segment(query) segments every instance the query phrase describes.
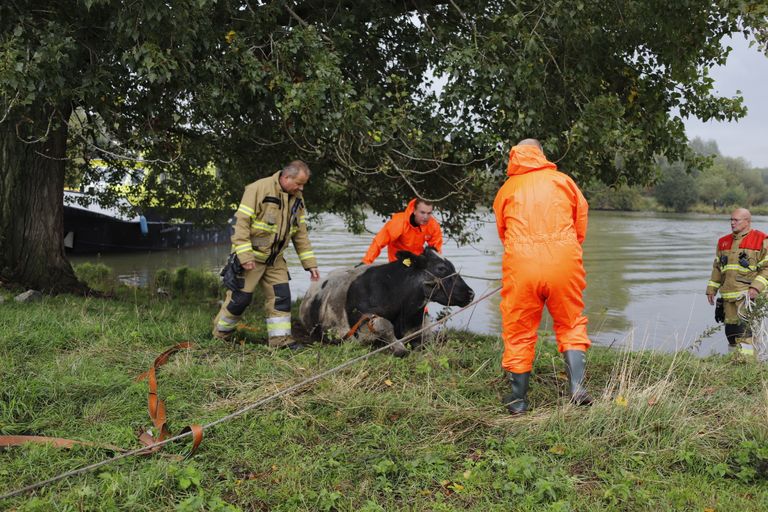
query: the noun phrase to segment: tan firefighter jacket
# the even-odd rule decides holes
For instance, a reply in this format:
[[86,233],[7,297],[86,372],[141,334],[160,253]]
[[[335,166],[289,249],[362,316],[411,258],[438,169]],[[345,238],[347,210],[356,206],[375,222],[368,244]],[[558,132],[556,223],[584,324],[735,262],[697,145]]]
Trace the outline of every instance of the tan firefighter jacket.
[[235,214],[234,232],[231,238],[232,244],[232,251],[236,253],[241,264],[251,261],[272,265],[280,257],[287,246],[289,237],[293,243],[303,268],[308,270],[317,266],[317,262],[309,240],[306,222],[306,211],[301,192],[297,191],[293,196],[283,191],[279,183],[279,171],[272,176],[255,181],[246,187],[240,204]]
[[736,301],[751,287],[762,293],[768,285],[768,240],[765,234],[757,230],[751,230],[747,233],[731,234],[719,239],[710,279],[707,285],[706,294],[714,294],[719,290],[721,297],[726,301]]

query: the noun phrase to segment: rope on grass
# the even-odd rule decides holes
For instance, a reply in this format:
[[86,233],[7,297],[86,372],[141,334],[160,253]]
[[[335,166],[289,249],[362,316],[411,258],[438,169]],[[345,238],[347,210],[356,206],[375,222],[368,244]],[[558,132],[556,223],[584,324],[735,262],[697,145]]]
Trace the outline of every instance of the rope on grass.
[[[428,325],[419,330],[372,351],[349,360],[337,366],[315,375],[275,393],[243,408],[202,426],[203,431],[240,416],[258,407],[324,378],[338,371],[353,365],[390,348],[396,344],[405,342],[445,322],[452,317],[474,306],[500,291],[501,287],[499,286],[471,303]],[[157,448],[193,435],[192,431],[187,431],[153,444],[122,453],[111,458],[54,476],[48,479],[31,484],[0,496],[0,500],[8,499],[64,479],[73,476],[79,475],[114,462]]]

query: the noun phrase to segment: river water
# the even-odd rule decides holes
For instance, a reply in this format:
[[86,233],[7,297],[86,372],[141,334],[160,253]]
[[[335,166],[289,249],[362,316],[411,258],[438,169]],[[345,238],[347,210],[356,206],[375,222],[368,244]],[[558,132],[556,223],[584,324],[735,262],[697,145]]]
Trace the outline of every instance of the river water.
[[[712,306],[708,304],[704,292],[709,277],[717,239],[730,231],[728,215],[671,214],[591,211],[589,218],[589,230],[584,245],[584,259],[587,275],[585,300],[590,336],[595,344],[674,351],[691,347],[700,355],[725,352],[727,348],[722,330],[701,339],[703,332],[714,325]],[[72,256],[72,262],[97,261],[112,267],[122,280],[140,284],[146,284],[157,269],[187,266],[218,271],[225,261],[229,251],[229,244],[195,249],[112,255]],[[483,241],[469,246],[459,246],[451,240],[446,241],[443,251],[462,273],[478,297],[500,285],[502,249],[491,214],[478,229]],[[371,234],[353,235],[346,230],[341,219],[329,214],[312,223],[311,237],[322,275],[336,268],[354,265],[359,262],[372,238]],[[449,326],[487,334],[500,334],[499,293],[450,319]],[[308,274],[301,267],[291,247],[286,252],[290,270],[292,297],[302,297],[310,283]],[[754,217],[752,227],[768,231],[768,217]],[[366,228],[375,233],[383,224],[379,218],[370,218]],[[551,331],[551,320],[546,314],[540,327],[544,331]],[[439,312],[443,306],[432,304],[429,312]],[[386,262],[383,253],[377,261]]]

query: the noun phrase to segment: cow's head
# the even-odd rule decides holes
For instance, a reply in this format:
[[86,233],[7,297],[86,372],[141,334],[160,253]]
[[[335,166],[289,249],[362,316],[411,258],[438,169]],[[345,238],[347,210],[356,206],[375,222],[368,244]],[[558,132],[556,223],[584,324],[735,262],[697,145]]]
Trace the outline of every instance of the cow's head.
[[418,273],[422,282],[427,300],[446,305],[466,306],[474,299],[474,292],[460,276],[451,262],[442,256],[432,247],[427,247],[422,255],[416,256],[406,251],[401,251],[397,253],[398,260],[403,261],[409,258],[411,265]]

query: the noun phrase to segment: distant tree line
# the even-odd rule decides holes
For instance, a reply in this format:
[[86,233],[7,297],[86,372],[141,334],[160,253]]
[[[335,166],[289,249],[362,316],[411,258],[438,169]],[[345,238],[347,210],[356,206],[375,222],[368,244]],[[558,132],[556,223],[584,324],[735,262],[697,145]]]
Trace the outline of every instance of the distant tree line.
[[762,205],[768,212],[768,168],[753,168],[745,159],[722,156],[715,141],[706,141],[696,138],[690,144],[692,151],[711,160],[711,165],[703,168],[683,161],[670,162],[660,157],[657,166],[657,178],[654,185],[649,187],[611,186],[595,182],[586,185],[585,192],[593,209],[633,210],[663,209],[677,212],[698,211],[715,211],[733,206],[741,206],[759,210]]

